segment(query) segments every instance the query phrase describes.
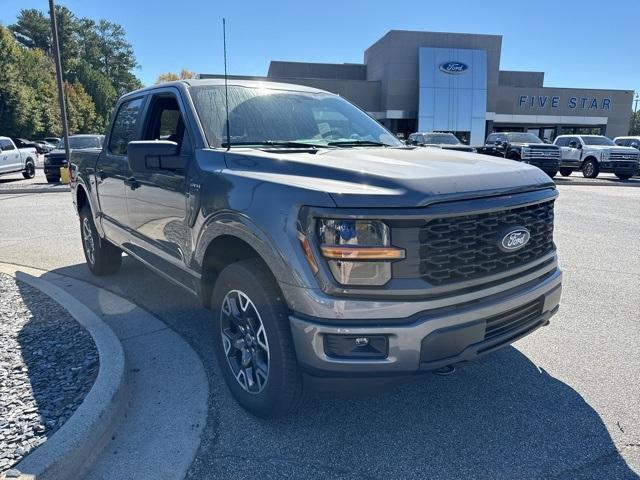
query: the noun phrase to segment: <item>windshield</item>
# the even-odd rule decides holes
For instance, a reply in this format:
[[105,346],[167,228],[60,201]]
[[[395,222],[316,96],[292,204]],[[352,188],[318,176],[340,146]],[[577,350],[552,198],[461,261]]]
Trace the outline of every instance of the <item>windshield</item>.
[[461,143],[453,134],[424,134],[425,143],[430,144],[438,144],[457,145]]
[[[102,147],[100,137],[95,136],[85,137],[75,137],[71,136],[73,137],[69,137],[69,145],[71,149],[77,149],[98,148]],[[65,148],[63,139],[59,141],[59,142],[56,148],[61,149]]]
[[536,135],[529,133],[507,133],[507,137],[510,143],[544,143]]
[[582,139],[586,145],[605,146],[615,146],[614,142],[608,138],[603,136],[581,136]]
[[[377,122],[350,103],[338,96],[324,93],[315,93],[235,86],[228,86],[229,130],[231,146],[287,143],[306,144],[322,147],[370,145],[403,146],[401,142]],[[225,107],[225,90],[223,86],[192,87],[193,99],[210,145],[215,147],[226,146],[227,138]]]

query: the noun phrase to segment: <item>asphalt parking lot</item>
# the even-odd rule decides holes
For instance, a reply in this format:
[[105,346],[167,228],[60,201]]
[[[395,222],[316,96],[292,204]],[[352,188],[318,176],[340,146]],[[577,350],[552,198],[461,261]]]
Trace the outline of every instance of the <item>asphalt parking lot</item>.
[[258,421],[241,410],[226,391],[213,355],[210,316],[195,300],[127,257],[119,274],[103,279],[92,278],[84,264],[78,225],[68,193],[0,195],[0,261],[34,266],[96,283],[127,297],[162,319],[191,344],[204,364],[210,384],[209,413],[199,452],[187,478],[298,478],[389,479],[393,478],[582,479],[640,479],[640,268],[640,188],[621,188],[602,185],[561,185],[556,210],[556,241],[564,274],[564,292],[560,311],[550,325],[511,346],[447,377],[428,375],[415,382],[386,391],[354,397],[329,396],[311,399],[296,415],[277,421]]

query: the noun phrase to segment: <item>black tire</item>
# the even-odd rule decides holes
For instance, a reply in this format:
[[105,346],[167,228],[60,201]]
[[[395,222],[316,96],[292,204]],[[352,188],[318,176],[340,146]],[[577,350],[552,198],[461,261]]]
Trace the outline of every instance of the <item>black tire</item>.
[[621,174],[617,173],[615,174],[619,179],[623,180],[627,180],[631,178],[633,176],[630,174]]
[[567,177],[571,175],[573,171],[573,169],[564,167],[559,169],[560,174],[564,177]]
[[31,179],[35,177],[35,164],[33,160],[29,158],[26,162],[25,164],[25,168],[22,172],[23,177],[26,179]]
[[599,172],[599,168],[598,163],[594,158],[589,158],[583,162],[582,167],[582,173],[585,178],[597,178]]
[[60,181],[60,177],[59,176],[55,176],[47,175],[46,178],[48,183],[57,183]]
[[[120,269],[122,261],[122,251],[107,240],[100,237],[96,229],[91,211],[89,206],[84,206],[80,211],[80,226],[83,249],[86,261],[89,268],[92,273],[97,276],[103,276],[112,274],[116,272]],[[91,252],[91,246],[93,247]]]
[[558,172],[557,170],[552,170],[554,171],[549,170],[545,170],[545,172],[548,176],[552,178],[556,176]]
[[[260,259],[247,259],[227,266],[220,274],[213,289],[211,303],[214,319],[214,346],[217,358],[228,388],[240,405],[253,415],[264,418],[284,416],[296,409],[303,400],[302,376],[298,366],[289,324],[289,311],[278,286],[271,273]],[[264,366],[266,358],[266,378],[263,369],[258,369],[258,361]],[[225,313],[223,308],[229,311],[235,310],[236,316]],[[257,371],[263,372],[261,383],[258,378]],[[264,332],[260,345],[260,331]],[[244,295],[244,308],[240,295]],[[246,332],[253,332],[247,339]],[[257,324],[259,331],[255,332]]]

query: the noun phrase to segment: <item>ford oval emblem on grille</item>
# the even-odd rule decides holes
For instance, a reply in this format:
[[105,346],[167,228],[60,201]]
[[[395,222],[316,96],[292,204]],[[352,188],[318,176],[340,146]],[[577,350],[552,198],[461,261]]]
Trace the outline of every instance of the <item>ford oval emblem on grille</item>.
[[512,252],[522,248],[530,241],[530,233],[525,227],[510,227],[502,236],[498,245],[501,250],[505,252]]
[[451,62],[446,62],[439,65],[439,70],[445,73],[450,74],[460,74],[466,72],[469,68],[467,64],[461,62],[449,61]]

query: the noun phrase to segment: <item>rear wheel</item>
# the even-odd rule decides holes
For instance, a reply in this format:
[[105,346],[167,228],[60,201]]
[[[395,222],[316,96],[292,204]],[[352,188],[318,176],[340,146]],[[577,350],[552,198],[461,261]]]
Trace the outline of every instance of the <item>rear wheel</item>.
[[260,417],[274,417],[286,415],[301,404],[303,391],[301,374],[297,362],[289,325],[289,312],[278,287],[269,270],[259,259],[247,259],[228,266],[221,272],[213,290],[211,303],[215,318],[213,335],[216,355],[227,385],[236,400],[249,412]]
[[619,179],[626,180],[627,180],[631,178],[633,176],[630,174],[621,174],[617,173],[615,174]]
[[573,169],[564,167],[559,169],[560,174],[564,177],[567,177],[571,175],[573,171]]
[[31,179],[35,177],[35,164],[33,160],[31,159],[27,159],[24,170],[22,172],[23,177],[26,179]]
[[585,160],[582,166],[582,170],[584,178],[596,178],[599,173],[599,168],[596,160],[592,158]]
[[88,206],[84,206],[80,211],[80,221],[83,249],[86,261],[89,268],[94,275],[101,276],[112,274],[118,271],[121,265],[122,259],[122,251],[107,240],[100,237],[96,229],[91,211]]

